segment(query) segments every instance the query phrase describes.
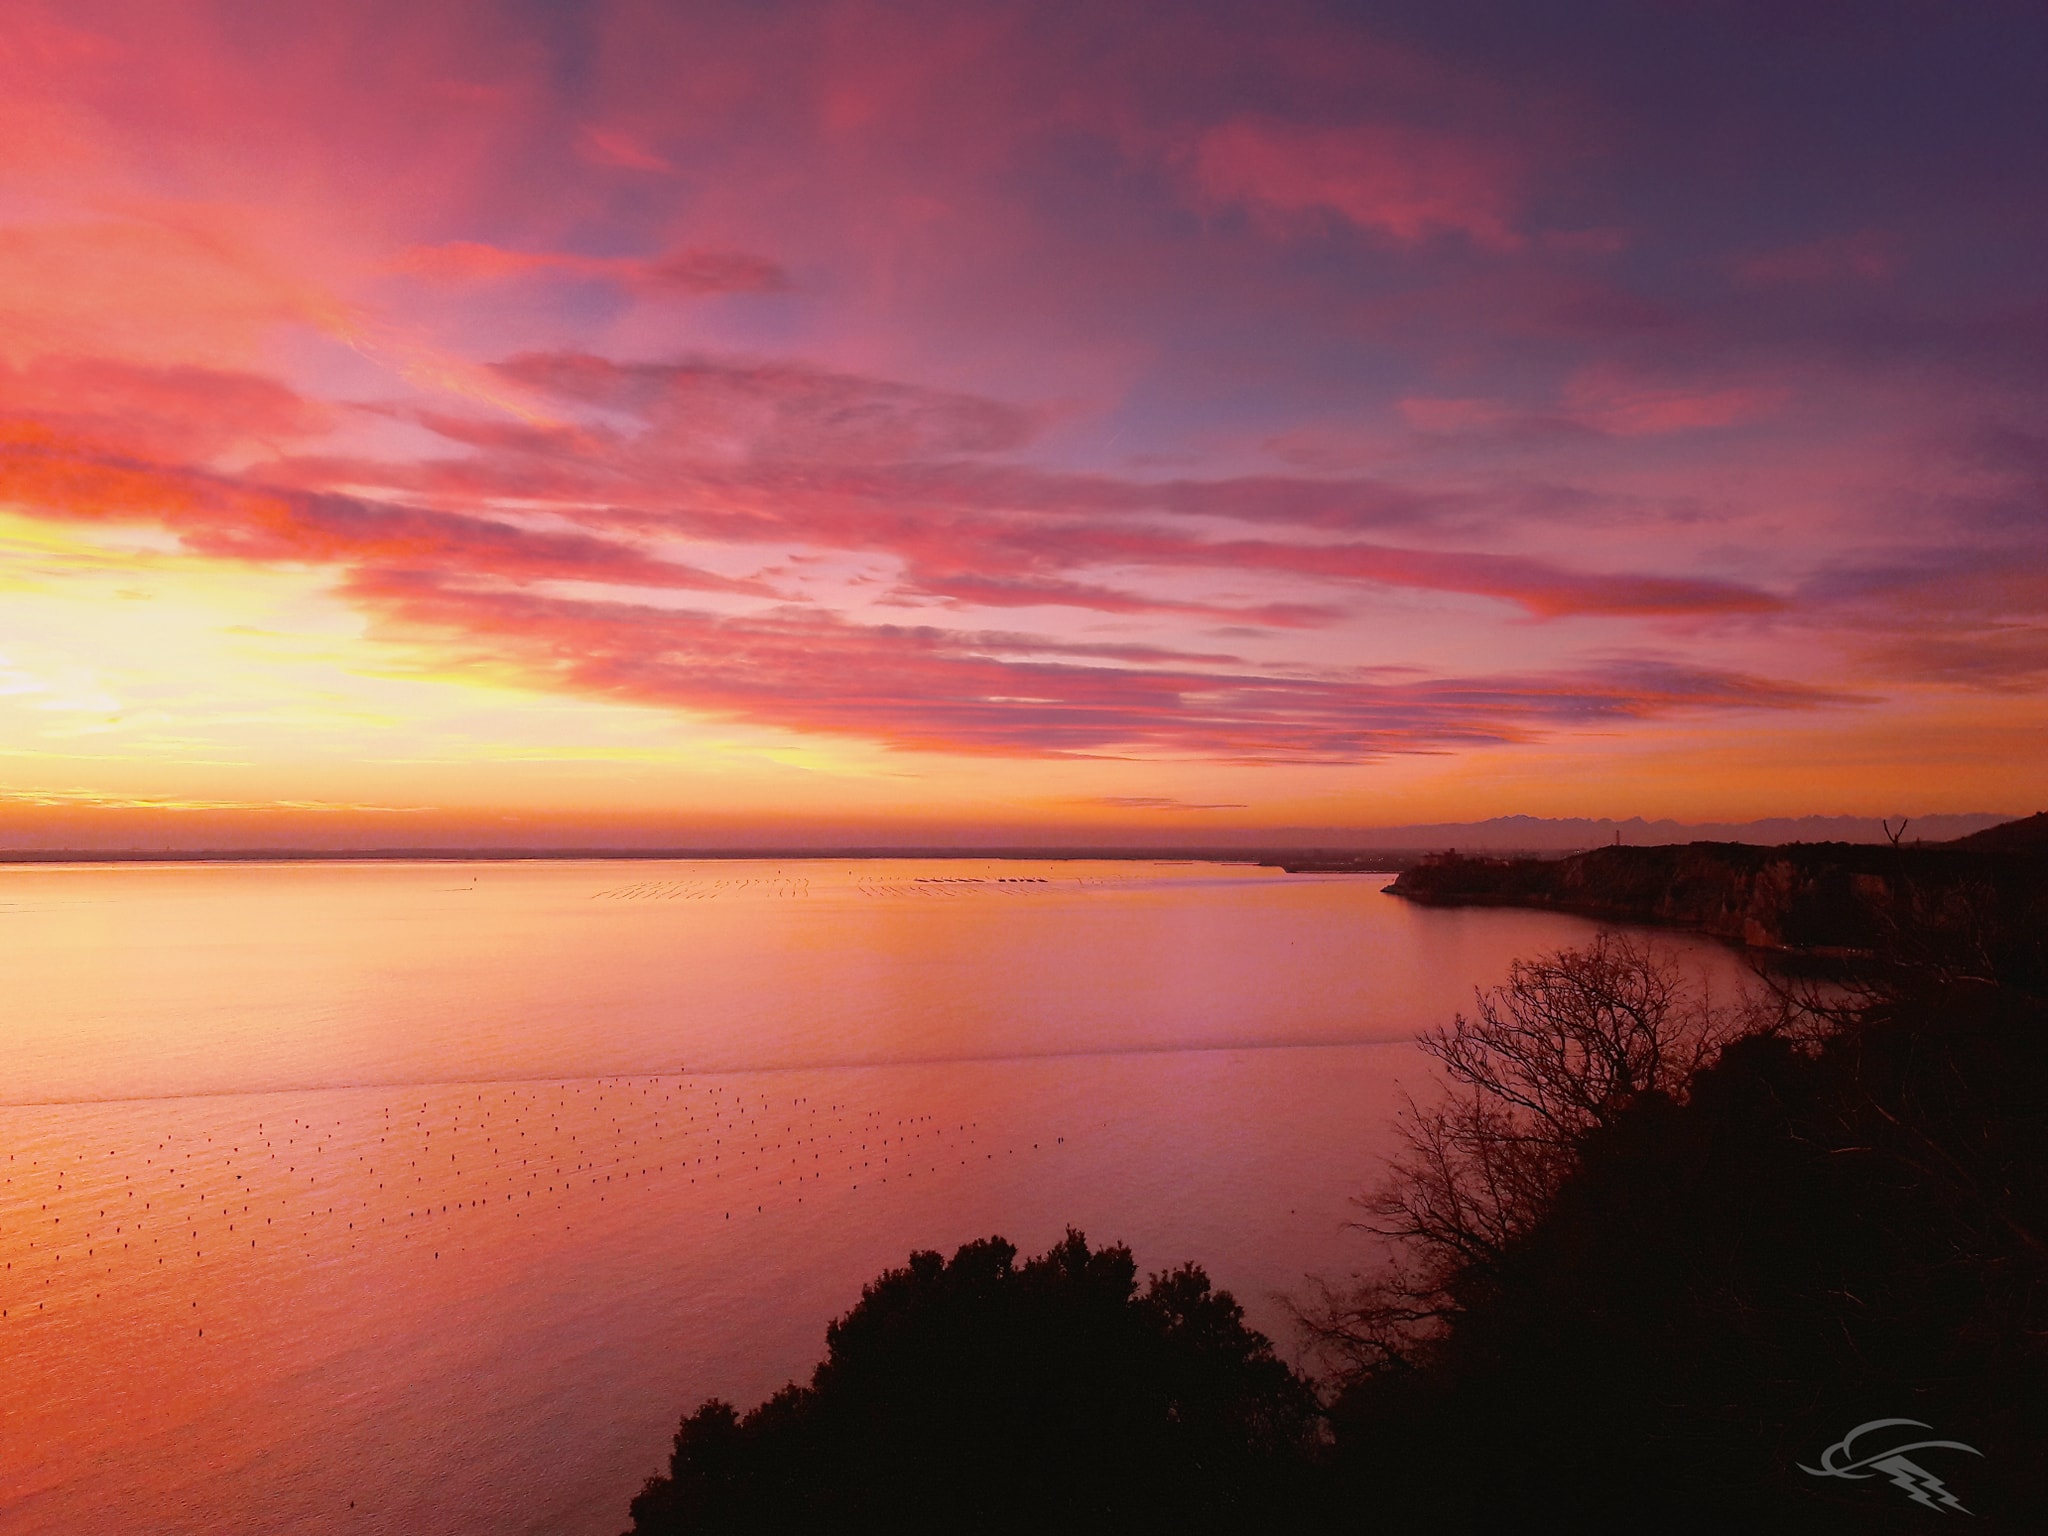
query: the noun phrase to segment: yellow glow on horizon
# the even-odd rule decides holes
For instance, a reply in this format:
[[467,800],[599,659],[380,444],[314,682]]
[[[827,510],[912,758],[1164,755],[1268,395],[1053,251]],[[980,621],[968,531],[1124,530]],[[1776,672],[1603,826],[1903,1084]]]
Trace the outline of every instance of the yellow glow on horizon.
[[[437,813],[484,807],[554,808],[569,816],[821,814],[864,804],[877,813],[909,800],[901,785],[925,778],[899,755],[859,742],[822,741],[639,705],[538,691],[486,657],[452,655],[418,642],[375,637],[367,620],[335,594],[332,575],[318,568],[251,567],[187,555],[148,529],[51,525],[0,512],[0,797],[9,806]],[[879,799],[857,793],[863,780],[882,788]],[[915,797],[929,803],[932,787],[920,781]]]
[[[197,558],[149,527],[60,525],[0,512],[0,807],[186,814],[247,810],[283,824],[358,816],[385,828],[496,814],[625,826],[757,825],[766,839],[778,828],[842,823],[1093,830],[1116,836],[1253,828],[1362,826],[1481,819],[1507,802],[1529,815],[1729,819],[1804,813],[1892,814],[2024,809],[2033,789],[2028,765],[2048,757],[2048,727],[2011,715],[2000,698],[1945,695],[1840,714],[1698,721],[1677,731],[1563,731],[1542,742],[1390,757],[1346,767],[926,755],[538,688],[488,655],[382,634],[339,594],[328,569]],[[1918,800],[1899,796],[1902,773],[1937,758],[1943,769]]]

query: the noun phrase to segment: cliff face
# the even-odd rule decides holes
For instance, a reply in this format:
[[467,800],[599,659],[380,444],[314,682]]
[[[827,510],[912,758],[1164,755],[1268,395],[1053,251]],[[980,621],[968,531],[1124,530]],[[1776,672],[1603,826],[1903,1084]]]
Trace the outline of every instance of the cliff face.
[[1978,946],[2038,951],[2048,927],[2048,861],[2037,851],[1990,851],[1959,846],[1896,847],[1844,844],[1798,844],[1775,848],[1739,844],[1699,843],[1679,846],[1599,848],[1557,860],[1497,860],[1446,856],[1406,870],[1388,890],[1424,904],[1541,906],[1611,920],[1683,926],[1748,946],[1829,954],[1894,954],[1903,934],[1948,933]]

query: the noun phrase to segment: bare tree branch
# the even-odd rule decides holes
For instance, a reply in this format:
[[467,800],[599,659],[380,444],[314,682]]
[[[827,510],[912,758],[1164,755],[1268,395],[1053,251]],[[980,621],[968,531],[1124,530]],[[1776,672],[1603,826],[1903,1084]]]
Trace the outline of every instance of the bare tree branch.
[[1366,1214],[1359,1227],[1397,1243],[1397,1255],[1383,1271],[1341,1292],[1324,1289],[1316,1305],[1296,1311],[1314,1346],[1369,1374],[1411,1366],[1457,1310],[1457,1294],[1483,1282],[1541,1217],[1575,1166],[1581,1143],[1648,1092],[1681,1098],[1692,1075],[1738,1037],[1787,1027],[1789,1002],[1718,1007],[1705,985],[1693,986],[1669,952],[1632,936],[1602,932],[1590,946],[1514,962],[1505,985],[1477,995],[1475,1013],[1426,1031],[1417,1041],[1449,1078],[1445,1093],[1427,1106],[1406,1098],[1399,1122],[1403,1144],[1380,1184],[1356,1202]]

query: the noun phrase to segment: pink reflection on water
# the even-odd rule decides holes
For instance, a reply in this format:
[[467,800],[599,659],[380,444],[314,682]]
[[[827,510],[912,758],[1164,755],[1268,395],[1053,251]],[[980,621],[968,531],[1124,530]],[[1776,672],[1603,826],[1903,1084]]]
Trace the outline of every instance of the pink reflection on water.
[[999,1232],[1034,1250],[1072,1223],[1160,1268],[1194,1257],[1282,1336],[1276,1292],[1366,1261],[1347,1203],[1384,1153],[1397,1081],[1420,1076],[1406,1037],[1500,976],[1509,958],[1585,937],[1586,926],[1547,914],[1418,912],[1381,895],[1376,881],[1303,879],[1209,866],[947,864],[37,870],[3,877],[19,1024],[0,1046],[14,1108],[0,1108],[0,1513],[8,1530],[615,1531],[682,1411],[713,1392],[749,1403],[808,1368],[863,1281],[907,1253]]

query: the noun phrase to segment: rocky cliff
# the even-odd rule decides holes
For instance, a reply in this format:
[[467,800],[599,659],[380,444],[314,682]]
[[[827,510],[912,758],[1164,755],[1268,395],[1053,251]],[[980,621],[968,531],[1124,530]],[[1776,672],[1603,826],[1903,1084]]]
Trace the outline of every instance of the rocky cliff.
[[[1680,846],[1599,848],[1559,859],[1492,859],[1443,855],[1404,871],[1388,889],[1397,896],[1432,905],[1505,905],[1551,908],[1609,920],[1682,926],[1751,947],[1837,955],[1875,955],[1902,960],[1901,944],[1925,945],[1934,934],[1946,950],[1981,951],[1984,964],[2038,972],[2048,923],[2048,855],[2038,846],[1795,844],[1775,848],[1731,843],[1696,843]],[[1975,964],[1960,953],[1943,963]]]

